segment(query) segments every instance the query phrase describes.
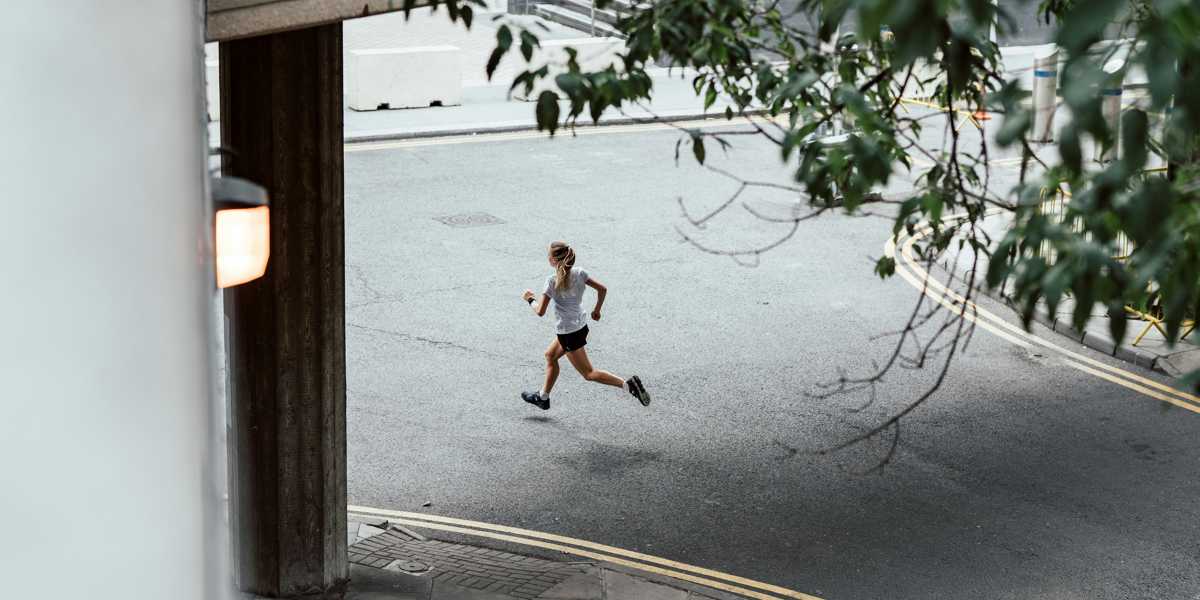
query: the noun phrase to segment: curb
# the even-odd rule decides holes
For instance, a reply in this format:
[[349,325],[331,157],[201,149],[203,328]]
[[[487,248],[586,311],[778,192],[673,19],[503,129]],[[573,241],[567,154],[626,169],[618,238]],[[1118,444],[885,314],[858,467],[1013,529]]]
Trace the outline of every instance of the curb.
[[[350,144],[473,135],[478,135],[538,131],[536,122],[486,124],[459,126],[425,130],[402,130],[353,133],[344,136],[344,144]],[[578,123],[574,127],[578,129],[588,129],[609,126],[668,123],[684,121],[707,120],[726,120],[723,113],[687,111],[660,115],[655,117],[631,117],[627,116],[603,118],[597,123]],[[767,114],[767,109],[749,109],[734,116],[759,116]],[[569,127],[563,124],[558,131],[569,131]],[[728,121],[732,125],[737,125],[735,121]]]
[[[1088,331],[1081,332],[1073,327],[1069,319],[1062,319],[1050,314],[1045,306],[1040,305],[1035,308],[1032,320],[1060,335],[1091,349],[1126,362],[1148,369],[1173,378],[1178,376],[1167,371],[1159,361],[1160,355],[1135,347],[1116,343],[1104,334]],[[1005,291],[1009,283],[1006,279],[998,289],[991,288],[985,284],[976,288],[984,295],[1003,304],[1018,314],[1022,310]],[[938,261],[937,266],[945,272],[949,281],[962,280],[944,259]]]
[[[455,534],[427,537],[385,520],[364,519],[352,514],[348,522],[360,524],[348,546],[348,558],[352,569],[360,569],[367,577],[350,577],[348,598],[375,598],[379,579],[389,579],[399,587],[419,592],[413,598],[444,600],[451,598],[495,598],[485,592],[497,592],[505,597],[538,599],[576,598],[580,600],[597,600],[601,597],[578,591],[546,596],[550,591],[580,576],[589,577],[588,568],[599,576],[599,571],[619,573],[651,586],[641,598],[686,597],[699,600],[745,600],[745,596],[681,579],[649,572],[602,560],[583,560],[553,551],[523,552],[512,544],[485,538],[465,541]],[[427,569],[422,571],[404,571],[404,560],[410,560]],[[438,586],[465,587],[463,592],[438,593]],[[521,595],[521,587],[540,587]],[[249,596],[244,600],[267,600],[256,596]],[[413,550],[416,543],[423,550]],[[499,590],[510,586],[513,590]]]
[[[1104,335],[1089,331],[1081,332],[1074,328],[1068,321],[1051,316],[1045,308],[1039,307],[1034,311],[1033,320],[1059,334],[1094,350],[1126,362],[1170,376],[1158,363],[1159,355],[1131,346],[1119,345]],[[985,295],[1015,310],[1019,309],[1012,299],[999,290],[984,289]]]

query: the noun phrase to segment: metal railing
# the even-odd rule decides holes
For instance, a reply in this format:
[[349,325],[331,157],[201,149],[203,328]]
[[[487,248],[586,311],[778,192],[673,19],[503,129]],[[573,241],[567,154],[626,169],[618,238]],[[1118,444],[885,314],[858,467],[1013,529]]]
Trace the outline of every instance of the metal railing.
[[[1047,188],[1041,189],[1041,199],[1037,208],[1038,214],[1046,217],[1055,223],[1061,225],[1068,220],[1071,193],[1060,186],[1052,192]],[[1164,326],[1165,318],[1160,307],[1139,307],[1125,306],[1124,310],[1128,318],[1147,323],[1135,337],[1131,345],[1137,347],[1151,330],[1156,330],[1166,339],[1167,332]],[[1122,232],[1118,232],[1115,241],[1115,252],[1112,258],[1120,262],[1128,261],[1136,250],[1136,246],[1132,240]],[[1050,264],[1054,264],[1057,254],[1050,240],[1042,240],[1037,252]],[[1184,339],[1196,329],[1195,320],[1183,320],[1180,340]],[[1144,169],[1143,175],[1166,174],[1167,167]],[[1084,226],[1077,220],[1071,220],[1070,227],[1072,232],[1081,233]],[[1148,292],[1154,293],[1156,284],[1151,283]],[[1086,234],[1086,239],[1090,239],[1090,234]]]

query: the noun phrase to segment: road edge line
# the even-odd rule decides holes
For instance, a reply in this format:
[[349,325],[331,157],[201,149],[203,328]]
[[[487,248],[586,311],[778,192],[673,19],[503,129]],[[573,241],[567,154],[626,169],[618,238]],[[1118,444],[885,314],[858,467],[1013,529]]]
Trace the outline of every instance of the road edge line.
[[[390,131],[367,132],[359,135],[348,135],[343,138],[344,145],[353,145],[380,142],[415,140],[449,137],[478,136],[507,133],[532,132],[539,131],[537,123],[528,123],[493,125],[481,125],[469,127],[448,127],[444,129],[405,131],[400,130]],[[731,124],[737,124],[737,120],[727,120],[724,113],[698,112],[681,112],[681,113],[647,117],[631,116],[612,117],[596,123],[589,122],[577,123],[574,127],[578,129],[587,129],[635,125],[666,124],[684,121],[715,120],[725,121]],[[767,109],[750,109],[734,115],[737,117],[759,117],[768,114]],[[569,132],[570,128],[564,124],[560,126],[560,131]]]

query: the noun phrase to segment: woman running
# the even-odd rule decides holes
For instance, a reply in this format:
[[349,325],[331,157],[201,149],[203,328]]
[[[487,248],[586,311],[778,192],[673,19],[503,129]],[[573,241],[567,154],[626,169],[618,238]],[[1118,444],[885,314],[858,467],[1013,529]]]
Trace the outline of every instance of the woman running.
[[593,320],[599,321],[607,290],[604,285],[592,278],[581,268],[575,268],[575,253],[566,243],[557,241],[550,244],[548,260],[556,272],[547,278],[545,288],[540,301],[535,304],[535,293],[531,290],[524,290],[523,297],[539,317],[544,315],[550,302],[554,302],[557,338],[550,344],[545,353],[546,363],[545,381],[541,392],[524,392],[520,395],[527,402],[547,411],[550,405],[550,393],[559,373],[558,361],[564,355],[586,380],[623,388],[639,400],[644,407],[650,405],[650,396],[636,375],[626,380],[592,366],[585,350],[588,329],[581,305],[586,286],[597,290],[597,300],[591,315]]

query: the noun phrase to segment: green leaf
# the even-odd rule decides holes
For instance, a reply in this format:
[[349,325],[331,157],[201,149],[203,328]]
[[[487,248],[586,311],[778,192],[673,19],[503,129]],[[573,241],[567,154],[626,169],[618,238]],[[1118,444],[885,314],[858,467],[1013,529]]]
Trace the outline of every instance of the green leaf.
[[1126,0],[1088,0],[1084,2],[1079,2],[1067,12],[1058,31],[1058,43],[1069,50],[1073,54],[1077,54],[1102,38],[1106,27],[1116,19],[1118,10]]
[[1006,116],[1001,127],[996,135],[996,141],[999,146],[1004,147],[1010,146],[1015,142],[1022,137],[1032,124],[1032,115],[1030,111],[1022,109],[1018,109],[1015,113],[1011,113]]
[[714,104],[716,100],[718,95],[716,90],[714,84],[710,83],[706,93],[704,105],[704,109],[706,110]]
[[993,253],[987,265],[986,282],[990,288],[995,288],[1000,287],[1009,272],[1009,262],[1015,247],[1012,239],[1013,235],[1011,232],[997,247]]
[[1121,124],[1122,150],[1122,161],[1130,174],[1140,171],[1146,163],[1148,156],[1147,134],[1148,130],[1148,118],[1145,111],[1138,109],[1132,109],[1125,112],[1122,116]]
[[705,150],[703,137],[697,133],[692,133],[692,145],[693,153],[697,161],[701,164],[703,164],[705,159]]
[[557,85],[569,98],[573,100],[580,95],[583,89],[583,77],[577,73],[563,73],[556,76],[555,81]]
[[1200,393],[1200,369],[1198,369],[1188,373],[1178,381],[1186,388],[1191,388],[1194,392]]
[[930,221],[936,222],[940,222],[944,204],[943,198],[941,194],[932,192],[926,194],[923,198],[923,207]]
[[537,37],[527,30],[522,30],[520,34],[520,50],[526,62],[531,61],[534,47],[540,47],[540,42]]
[[876,263],[874,271],[882,280],[894,275],[896,263],[893,258],[884,256],[879,258]]
[[552,136],[559,125],[559,121],[560,108],[558,102],[559,98],[556,92],[549,90],[545,90],[539,95],[536,108],[536,113],[538,130],[548,130]]
[[529,94],[532,90],[535,80],[535,72],[525,71],[516,76],[509,90],[510,93],[515,90],[520,86],[524,85],[526,94]]
[[1119,347],[1123,342],[1127,326],[1127,318],[1123,303],[1116,302],[1109,305],[1108,315],[1109,319],[1110,335]]
[[1059,135],[1059,151],[1063,161],[1064,166],[1073,173],[1078,173],[1082,172],[1082,150],[1078,131],[1074,123],[1070,123],[1063,127]]
[[496,33],[497,44],[490,56],[486,66],[486,72],[488,80],[491,79],[500,61],[510,48],[513,40],[511,31],[507,25],[501,25]]

